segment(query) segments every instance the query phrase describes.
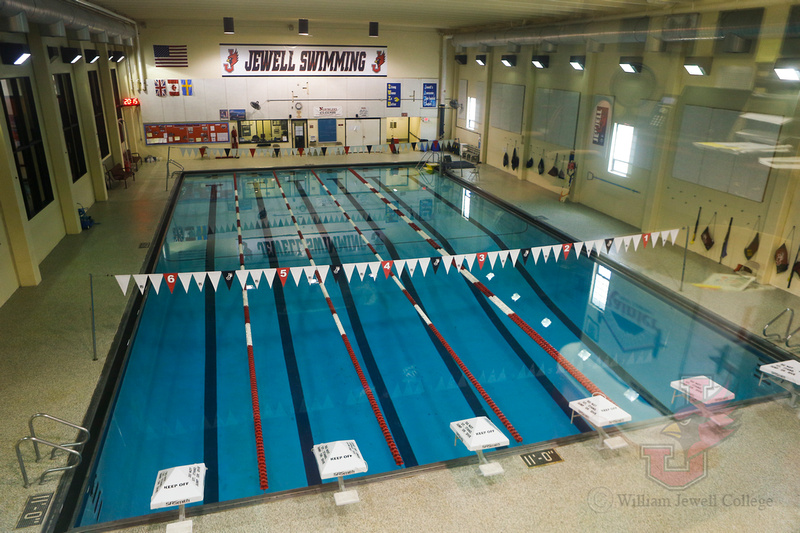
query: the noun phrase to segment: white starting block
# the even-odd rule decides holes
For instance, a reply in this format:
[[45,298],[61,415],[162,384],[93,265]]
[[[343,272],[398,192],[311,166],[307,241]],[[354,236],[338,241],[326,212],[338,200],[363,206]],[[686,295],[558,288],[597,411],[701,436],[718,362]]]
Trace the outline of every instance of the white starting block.
[[169,533],[189,533],[193,532],[192,520],[185,520],[185,504],[202,501],[204,496],[204,482],[207,468],[204,463],[193,464],[175,467],[159,471],[151,498],[151,509],[179,506],[179,521],[168,524],[165,530]]
[[312,450],[317,462],[320,475],[322,479],[337,478],[340,490],[334,494],[334,499],[337,506],[360,502],[357,490],[344,490],[343,476],[367,471],[368,467],[360,453],[358,446],[354,440],[346,440],[314,445]]
[[673,381],[669,384],[674,390],[671,404],[679,394],[683,396],[713,423],[719,426],[725,426],[734,421],[724,412],[715,414],[712,406],[724,402],[730,401],[735,398],[735,394],[706,376],[697,376]]
[[597,431],[599,439],[598,449],[605,448],[616,450],[628,446],[627,442],[622,436],[610,437],[603,428],[612,425],[631,421],[632,416],[602,395],[597,394],[587,398],[573,401],[568,404],[572,411],[571,424],[576,414],[584,418],[591,427]]
[[796,360],[788,360],[781,362],[767,364],[760,366],[761,376],[759,380],[759,387],[764,377],[769,381],[787,390],[791,395],[790,407],[794,407],[796,405],[798,386],[800,386],[800,362]]
[[483,453],[484,449],[509,445],[509,439],[486,417],[477,417],[472,419],[450,422],[450,429],[455,432],[456,440],[454,446],[460,439],[469,451],[476,451],[479,461],[479,468],[484,478],[504,473],[502,466],[498,463],[488,462]]

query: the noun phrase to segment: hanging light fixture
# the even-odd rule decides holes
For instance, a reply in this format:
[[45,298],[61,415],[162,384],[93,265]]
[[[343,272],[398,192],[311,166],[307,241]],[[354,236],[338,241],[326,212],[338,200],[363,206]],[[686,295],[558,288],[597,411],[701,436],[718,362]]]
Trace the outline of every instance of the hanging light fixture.
[[379,23],[377,22],[369,22],[369,37],[378,37],[379,35]]
[[579,71],[583,71],[585,67],[585,56],[581,55],[582,56],[570,56],[570,64],[572,68]]
[[461,65],[465,65],[467,61],[467,55],[465,54],[455,54],[454,58],[456,62],[457,63]]
[[531,62],[534,67],[538,69],[545,69],[549,67],[549,55],[534,55]]
[[62,62],[69,64],[74,64],[78,62],[82,57],[81,50],[77,48],[67,47],[60,47]]
[[31,55],[29,47],[25,44],[11,43],[0,43],[0,55],[4,64],[13,65],[20,65],[26,62]]
[[298,24],[298,35],[302,35],[305,36],[309,35],[309,23],[308,19],[299,19]]
[[693,76],[706,76],[710,74],[712,58],[708,57],[687,57],[684,61],[684,68],[686,69],[687,73]]
[[622,70],[627,73],[641,73],[643,65],[643,60],[641,56],[621,56],[619,62],[619,64]]
[[515,67],[516,65],[517,60],[517,56],[514,54],[505,54],[501,56],[501,63],[507,67]]
[[483,66],[486,64],[486,57],[488,57],[484,54],[478,54],[475,59],[477,64]]
[[85,49],[84,54],[86,62],[92,64],[96,62],[99,59],[100,55],[98,51],[94,49]]
[[233,17],[223,17],[223,34],[235,34],[234,27],[234,21]]

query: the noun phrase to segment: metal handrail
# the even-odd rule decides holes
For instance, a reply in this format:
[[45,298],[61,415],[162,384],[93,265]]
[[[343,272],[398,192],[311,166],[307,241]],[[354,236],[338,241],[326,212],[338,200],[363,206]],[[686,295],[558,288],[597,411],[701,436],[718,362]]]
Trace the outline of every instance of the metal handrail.
[[77,457],[77,462],[71,465],[49,469],[43,472],[40,478],[40,484],[44,483],[45,477],[49,474],[54,472],[70,470],[76,468],[81,462],[81,455],[78,451],[63,445],[56,444],[33,436],[27,436],[22,438],[16,443],[15,448],[23,479],[25,489],[30,486],[23,458],[20,449],[20,445],[27,440],[33,442],[38,457],[38,443],[50,446],[56,449],[62,450]]
[[[45,418],[79,430],[79,436],[81,432],[85,434],[85,439],[72,443],[67,443],[56,446],[60,449],[78,446],[86,443],[90,438],[90,432],[85,428],[64,420],[45,413],[36,413],[29,420],[29,424],[30,436],[36,439],[36,436],[33,423],[36,418]],[[37,463],[42,459],[37,444],[38,440],[33,440]],[[51,454],[51,460],[55,454],[55,448]]]
[[[790,333],[794,318],[794,310],[787,307],[765,325],[762,331],[763,336],[766,338],[774,338],[780,342],[786,342],[788,347],[788,341],[791,336],[798,331],[799,328]],[[790,314],[788,324],[787,322],[786,330],[783,336],[776,334],[768,334],[767,332],[768,328],[772,325],[787,312]]]

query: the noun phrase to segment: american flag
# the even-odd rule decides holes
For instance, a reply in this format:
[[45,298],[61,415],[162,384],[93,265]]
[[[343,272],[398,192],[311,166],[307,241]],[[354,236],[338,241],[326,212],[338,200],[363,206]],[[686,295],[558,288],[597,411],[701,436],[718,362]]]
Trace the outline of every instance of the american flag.
[[186,45],[153,45],[155,62],[155,67],[188,67],[188,54]]
[[163,80],[155,80],[154,84],[155,88],[156,96],[163,97],[167,95],[166,81],[162,79]]

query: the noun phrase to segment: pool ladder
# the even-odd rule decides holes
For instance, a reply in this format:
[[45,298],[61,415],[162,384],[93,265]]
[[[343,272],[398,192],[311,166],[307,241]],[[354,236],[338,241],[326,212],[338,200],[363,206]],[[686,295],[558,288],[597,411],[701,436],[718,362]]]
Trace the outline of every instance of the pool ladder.
[[[41,475],[39,483],[44,483],[45,477],[50,473],[75,469],[81,463],[81,453],[73,448],[84,445],[90,439],[90,434],[87,429],[62,419],[50,415],[45,413],[37,413],[30,418],[28,423],[30,434],[20,439],[15,446],[16,452],[24,483],[24,487],[28,488],[30,484],[20,448],[21,444],[28,441],[33,443],[37,463],[41,460],[41,456],[39,448],[39,444],[52,447],[51,460],[54,458],[57,450],[62,450],[75,457],[76,461],[72,464],[68,464],[65,466],[52,468],[45,470]],[[34,420],[38,418],[44,418],[78,430],[78,441],[71,443],[57,444],[43,439],[36,436],[34,428]],[[82,433],[84,438],[80,439]]]
[[[773,339],[778,342],[785,344],[787,348],[793,348],[800,345],[791,345],[790,341],[793,335],[800,331],[800,327],[798,327],[793,330],[792,329],[795,313],[793,309],[788,307],[783,310],[766,324],[763,329],[763,336],[769,339]],[[783,335],[776,333],[767,333],[768,329],[776,322],[780,320],[788,312],[788,319],[785,331]]]

